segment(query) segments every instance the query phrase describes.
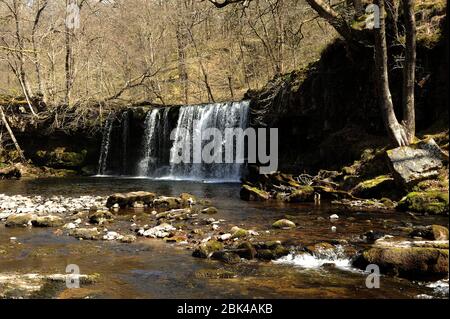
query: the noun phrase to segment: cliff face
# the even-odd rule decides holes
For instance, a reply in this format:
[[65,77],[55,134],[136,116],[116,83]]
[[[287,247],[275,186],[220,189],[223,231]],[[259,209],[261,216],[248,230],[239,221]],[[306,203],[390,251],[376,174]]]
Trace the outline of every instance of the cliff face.
[[[292,173],[299,173],[305,171],[315,171],[321,168],[336,169],[357,159],[365,148],[388,144],[379,109],[374,75],[373,50],[370,48],[350,49],[342,42],[338,40],[324,51],[319,61],[311,65],[306,69],[275,78],[260,91],[247,93],[251,100],[251,122],[254,127],[266,126],[279,128],[279,142],[280,170]],[[437,43],[419,40],[417,50],[416,93],[416,108],[417,132],[448,128],[448,58],[447,35],[443,34]],[[398,62],[393,59],[389,61],[390,69],[390,85],[395,107],[401,106],[402,84],[402,69],[398,67]],[[401,50],[393,48],[389,56],[395,57],[401,55]],[[401,120],[401,108],[396,110]],[[442,30],[447,30],[443,25]]]

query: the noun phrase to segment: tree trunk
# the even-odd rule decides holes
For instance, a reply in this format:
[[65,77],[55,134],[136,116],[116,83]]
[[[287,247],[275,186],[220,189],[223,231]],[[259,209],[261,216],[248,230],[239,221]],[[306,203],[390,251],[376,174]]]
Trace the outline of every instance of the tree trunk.
[[180,24],[177,24],[176,35],[177,40],[178,60],[178,66],[179,80],[181,85],[183,89],[183,93],[184,103],[187,104],[189,99],[188,94],[188,75],[186,65],[186,33]]
[[403,124],[407,131],[408,142],[412,143],[415,136],[415,110],[414,95],[415,77],[416,55],[416,29],[414,11],[414,0],[403,0],[403,8],[405,19],[406,40],[405,59],[403,74]]
[[399,146],[403,146],[409,144],[405,128],[399,123],[396,117],[389,87],[388,74],[388,61],[386,39],[384,11],[385,13],[384,0],[375,0],[374,3],[379,6],[380,12],[380,27],[375,30],[375,54],[376,76],[376,80],[378,91],[380,105],[385,125],[393,141]]
[[1,119],[5,126],[15,146],[15,147],[19,154],[20,158],[22,162],[26,162],[26,159],[21,148],[16,139],[14,134],[11,129],[8,123],[7,119],[3,110],[3,106],[0,105],[0,115]]

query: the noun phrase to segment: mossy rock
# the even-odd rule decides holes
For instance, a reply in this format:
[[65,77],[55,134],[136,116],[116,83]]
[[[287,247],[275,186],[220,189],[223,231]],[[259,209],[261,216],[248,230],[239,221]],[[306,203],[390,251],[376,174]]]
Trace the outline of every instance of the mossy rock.
[[425,192],[411,192],[400,201],[397,206],[398,209],[404,211],[409,211],[421,213],[426,213],[430,214],[437,215],[441,214],[448,215],[449,211],[449,197],[448,192],[442,191],[427,191]]
[[425,239],[434,240],[448,240],[449,238],[449,233],[448,228],[438,225],[430,225],[428,226],[417,226],[411,231],[409,235],[412,237],[421,237]]
[[55,168],[81,168],[85,162],[87,154],[87,150],[83,150],[79,152],[72,152],[66,151],[66,147],[59,147],[51,151],[40,150],[36,152],[36,156],[41,165],[50,167]]
[[214,252],[223,250],[224,247],[222,243],[215,240],[211,240],[207,242],[202,244],[197,248],[194,250],[192,255],[193,257],[204,258],[209,258]]
[[250,201],[265,201],[269,199],[270,199],[270,197],[269,193],[256,187],[251,186],[247,184],[245,184],[241,186],[240,194],[240,198],[243,200]]
[[273,228],[284,229],[289,229],[297,227],[295,226],[297,225],[293,222],[287,219],[280,219],[273,223],[272,226]]
[[62,218],[58,216],[48,215],[50,216],[40,216],[38,217],[34,220],[32,220],[32,225],[36,227],[57,227],[63,225],[64,222]]
[[235,264],[240,262],[241,260],[239,256],[239,255],[234,252],[230,251],[216,251],[212,253],[211,258],[212,259],[221,261],[228,264]]
[[360,183],[352,189],[351,194],[355,196],[360,198],[364,198],[368,199],[373,198],[379,199],[384,197],[391,196],[396,192],[397,185],[392,177],[388,175],[382,175],[372,179],[366,180]]
[[391,247],[387,248],[371,248],[365,251],[356,258],[354,262],[354,266],[364,269],[368,264],[375,264],[379,266],[382,273],[414,279],[443,278],[448,277],[449,265],[448,261],[449,255],[449,251],[445,249],[414,247]]
[[314,200],[314,188],[311,186],[302,186],[291,193],[286,199],[287,202],[295,203],[304,202],[313,202]]

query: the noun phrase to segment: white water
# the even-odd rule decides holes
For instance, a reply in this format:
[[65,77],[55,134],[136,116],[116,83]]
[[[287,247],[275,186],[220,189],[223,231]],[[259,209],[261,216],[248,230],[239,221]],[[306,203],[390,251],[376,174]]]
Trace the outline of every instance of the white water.
[[[174,142],[170,152],[170,174],[162,178],[171,179],[196,180],[209,180],[233,182],[237,182],[240,180],[242,164],[236,163],[214,163],[210,164],[202,163],[175,163],[174,158],[179,150],[186,149],[192,151],[194,147],[193,142],[193,138],[199,138],[201,133],[208,128],[216,128],[222,133],[222,137],[225,138],[225,128],[240,128],[245,129],[248,124],[248,113],[249,101],[237,102],[217,103],[200,106],[186,106],[181,108],[176,129]],[[227,141],[223,139],[222,144],[222,153],[224,153],[224,148]],[[202,146],[208,142],[210,141],[203,141]],[[191,162],[193,160],[191,155]]]

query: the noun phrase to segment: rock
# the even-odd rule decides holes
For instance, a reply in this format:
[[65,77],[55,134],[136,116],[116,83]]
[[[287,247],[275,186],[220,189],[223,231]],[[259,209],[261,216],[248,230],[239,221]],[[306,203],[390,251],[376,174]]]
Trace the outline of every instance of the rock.
[[189,205],[190,206],[196,204],[197,200],[195,196],[188,193],[182,193],[181,195],[180,193],[180,198],[183,202],[185,205]]
[[111,220],[113,219],[113,215],[108,211],[102,211],[98,210],[100,211],[91,212],[88,217],[91,224],[98,224],[100,225],[109,220]]
[[422,180],[433,178],[439,176],[439,171],[443,166],[444,157],[442,151],[432,138],[407,146],[400,147],[387,151],[387,155],[389,159],[389,163],[396,179],[406,186],[410,187]]
[[87,150],[83,150],[79,152],[74,152],[66,151],[66,147],[58,147],[50,151],[40,150],[36,152],[36,161],[42,166],[46,166],[54,168],[74,169],[78,169],[84,166],[85,161],[87,153]]
[[218,260],[229,264],[235,264],[240,262],[241,261],[239,255],[231,251],[216,251],[212,253],[211,258],[212,259]]
[[78,226],[76,224],[72,223],[68,223],[64,225],[63,228],[65,229],[72,230],[70,229],[74,229]]
[[176,197],[171,197],[161,196],[153,200],[153,206],[157,208],[177,209],[181,208],[184,206],[186,206],[181,199]]
[[319,256],[321,254],[325,251],[328,250],[333,250],[334,248],[335,247],[331,244],[326,242],[320,242],[322,243],[317,243],[313,245],[310,245],[305,248],[306,251],[313,255]]
[[339,219],[339,216],[337,214],[333,214],[329,216],[330,220],[335,220]]
[[1,168],[0,166],[0,180],[5,179],[20,179],[22,175],[22,173],[20,169],[14,166],[8,166],[4,168]]
[[117,204],[118,204],[120,208],[131,207],[137,202],[140,202],[148,206],[152,206],[154,200],[156,196],[154,193],[149,192],[139,191],[140,192],[121,193],[117,193],[109,196],[106,203],[106,207],[110,208]]
[[449,238],[449,233],[448,228],[438,225],[432,225],[428,226],[418,226],[414,227],[414,228],[410,234],[411,237],[421,237],[425,239],[434,240],[448,240]]
[[36,219],[32,221],[32,225],[36,227],[57,227],[63,225],[63,220],[61,217],[52,215],[47,215],[49,216],[42,216],[36,217]]
[[250,242],[244,242],[240,244],[234,252],[239,255],[239,257],[251,260],[255,258],[257,253],[256,249],[253,246]]
[[235,226],[231,228],[232,236],[232,238],[242,238],[247,236],[248,235],[248,231],[242,228],[240,228],[236,226]]
[[403,211],[409,211],[421,213],[426,213],[436,215],[443,214],[448,215],[449,211],[449,196],[448,192],[440,191],[426,191],[424,192],[412,192],[407,195],[401,199],[397,206],[397,209]]
[[172,231],[173,231],[177,229],[171,225],[166,223],[163,223],[159,225],[149,229],[142,232],[142,236],[146,237],[157,238],[163,238],[168,237],[170,236]]
[[289,229],[294,228],[296,227],[295,223],[287,219],[280,219],[272,224],[272,227],[280,229]]
[[210,215],[218,213],[218,212],[217,208],[213,207],[209,207],[204,209],[200,212],[204,214],[208,214]]
[[223,249],[223,244],[217,241],[213,240],[210,240],[205,243],[202,244],[194,250],[192,256],[200,258],[209,258],[212,254],[214,252],[219,251]]
[[11,215],[7,218],[5,226],[8,227],[25,227],[30,226],[32,225],[32,221],[34,221],[37,217],[36,215],[27,213],[22,213],[24,214],[15,214]]
[[276,241],[270,241],[268,242],[264,242],[256,243],[253,245],[257,252],[256,257],[260,259],[267,260],[273,260],[285,256],[289,254],[289,250],[283,246],[280,242]]
[[301,186],[301,187],[293,191],[286,199],[287,202],[295,203],[304,202],[313,202],[314,200],[314,188],[310,186]]
[[379,266],[382,273],[413,279],[444,278],[448,277],[449,265],[448,259],[450,253],[445,249],[416,247],[388,247],[384,248],[371,248],[365,251],[356,258],[353,265],[364,270],[368,264],[375,264]]
[[265,191],[249,185],[244,183],[241,187],[240,193],[240,197],[242,200],[251,201],[265,201],[271,198],[269,193]]
[[136,236],[132,235],[125,235],[119,240],[123,243],[134,243],[132,242],[136,241]]
[[374,198],[379,199],[388,196],[392,195],[395,191],[397,187],[393,177],[387,175],[382,175],[375,178],[368,180],[366,180],[360,183],[355,187],[351,190],[351,194],[356,197],[361,198],[369,199]]
[[232,236],[233,235],[229,233],[225,233],[227,234],[220,235],[218,239],[221,241],[225,241],[231,238]]
[[124,236],[119,234],[118,233],[113,231],[109,231],[108,233],[103,236],[103,240],[109,240],[107,241],[115,240],[119,240],[123,239]]
[[80,239],[93,240],[99,239],[100,235],[100,232],[96,229],[98,228],[78,228],[70,230],[69,234],[72,236]]

